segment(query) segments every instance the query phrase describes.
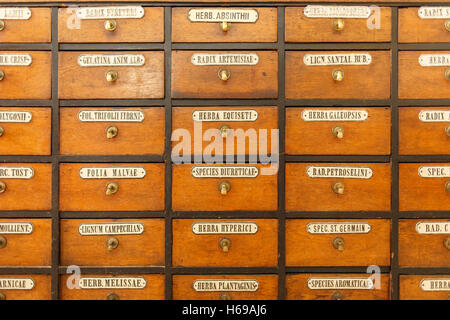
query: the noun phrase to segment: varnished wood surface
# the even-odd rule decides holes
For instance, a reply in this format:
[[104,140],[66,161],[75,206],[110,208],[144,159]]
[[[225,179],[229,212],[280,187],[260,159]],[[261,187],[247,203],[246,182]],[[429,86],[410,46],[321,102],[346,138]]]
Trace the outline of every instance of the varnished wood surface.
[[6,296],[6,300],[51,300],[51,276],[49,275],[26,274],[8,275],[1,274],[0,278],[11,278],[18,279],[22,278],[31,279],[34,281],[34,288],[30,290],[8,290],[0,289],[0,293],[2,293]]
[[445,24],[446,19],[421,19],[418,15],[418,8],[414,7],[408,8],[401,8],[398,10],[399,20],[399,26],[398,39],[400,43],[446,43],[450,42],[450,33],[445,28]]
[[46,43],[51,42],[51,8],[29,8],[31,12],[31,17],[27,20],[17,20],[9,19],[3,20],[5,23],[5,29],[0,32],[0,43],[25,43],[42,42]]
[[436,291],[425,291],[420,288],[420,282],[424,279],[449,279],[450,277],[449,275],[400,275],[400,300],[449,300],[450,290]]

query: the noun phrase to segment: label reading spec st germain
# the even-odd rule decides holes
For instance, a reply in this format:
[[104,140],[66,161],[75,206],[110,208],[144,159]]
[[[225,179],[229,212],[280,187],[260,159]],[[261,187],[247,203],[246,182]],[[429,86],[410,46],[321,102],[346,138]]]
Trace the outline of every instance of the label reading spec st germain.
[[76,9],[76,15],[78,19],[118,19],[129,18],[139,19],[144,16],[145,12],[142,6],[119,6],[115,7],[111,6],[109,7],[84,7]]
[[370,290],[374,289],[374,284],[371,278],[350,278],[344,277],[340,278],[324,277],[313,277],[308,279],[307,284],[308,288],[312,290],[333,290],[331,289],[340,290],[350,289],[357,290]]
[[231,8],[227,9],[215,8],[201,8],[197,9],[193,9],[189,10],[188,15],[188,19],[192,22],[221,22],[225,21],[228,22],[251,23],[255,23],[258,19],[258,11],[253,9],[245,9]]
[[309,223],[306,227],[308,233],[313,234],[368,234],[371,230],[371,226],[369,223],[361,222],[320,222],[316,223]]
[[34,288],[35,284],[33,279],[29,278],[0,278],[0,290],[30,290]]
[[435,67],[450,66],[450,54],[421,54],[419,57],[419,64],[423,67]]
[[191,60],[192,64],[198,66],[218,66],[222,65],[233,66],[250,66],[258,64],[259,60],[259,56],[255,53],[196,53],[192,55]]
[[424,291],[450,291],[450,278],[446,278],[448,279],[422,279],[419,286]]
[[143,223],[135,223],[129,222],[131,223],[90,223],[88,224],[84,223],[79,225],[79,231],[80,235],[86,236],[97,235],[138,235],[143,233],[145,229]]
[[83,289],[144,289],[147,283],[144,277],[81,277],[79,280],[79,287]]
[[7,19],[14,20],[28,20],[31,16],[31,11],[29,8],[23,7],[2,7],[4,8],[0,8],[0,19],[5,20],[9,20]]
[[192,114],[192,120],[202,122],[220,122],[224,121],[231,122],[252,122],[257,120],[258,116],[258,112],[255,110],[195,110]]
[[78,58],[78,64],[82,67],[89,67],[112,66],[144,66],[146,59],[142,54],[81,54]]
[[366,6],[327,6],[313,5],[309,5],[304,8],[304,15],[309,18],[353,18],[366,19],[370,17],[371,13],[371,9]]
[[191,175],[196,178],[254,178],[258,176],[259,172],[258,167],[248,166],[194,166],[191,170]]
[[84,122],[141,122],[144,120],[145,116],[143,112],[138,110],[83,110],[78,113],[78,117],[79,121]]
[[34,172],[33,168],[29,167],[2,167],[4,166],[0,167],[0,178],[5,179],[30,179],[34,176]]
[[450,221],[421,221],[416,224],[416,229],[417,233],[422,234],[450,234]]
[[420,121],[425,122],[450,122],[450,110],[421,110],[419,114],[419,117]]
[[335,54],[305,54],[303,58],[303,63],[308,66],[328,66],[351,65],[370,65],[372,61],[372,56],[368,53],[337,53]]
[[367,120],[368,116],[368,112],[365,110],[342,109],[326,110],[304,109],[301,116],[304,121],[310,122],[333,121],[363,121]]
[[200,292],[213,292],[217,291],[224,292],[256,292],[259,288],[259,282],[256,280],[206,280],[200,279],[194,281],[192,285],[195,291]]
[[25,111],[0,111],[0,122],[5,123],[28,123],[32,120],[32,116],[31,112]]
[[450,7],[420,7],[418,10],[418,16],[422,19],[446,19],[450,18]]
[[137,179],[144,178],[146,174],[145,168],[141,167],[84,167],[79,169],[79,176],[84,179]]
[[372,169],[368,167],[343,167],[321,166],[310,166],[306,168],[307,176],[311,178],[342,178],[365,179],[369,179],[372,177],[373,173]]
[[192,225],[192,229],[193,233],[198,235],[207,234],[256,234],[258,230],[258,226],[256,223],[246,222],[216,222],[218,223],[210,222],[197,222]]
[[31,65],[32,61],[32,57],[28,54],[14,53],[8,53],[10,54],[2,53],[4,54],[0,54],[0,66],[27,66]]
[[419,176],[423,178],[446,178],[450,177],[450,166],[423,166],[419,167],[418,172]]

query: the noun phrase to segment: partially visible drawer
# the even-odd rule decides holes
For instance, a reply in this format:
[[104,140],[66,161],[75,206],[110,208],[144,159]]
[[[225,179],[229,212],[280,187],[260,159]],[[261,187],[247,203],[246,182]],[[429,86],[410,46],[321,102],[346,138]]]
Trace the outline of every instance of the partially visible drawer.
[[400,300],[450,300],[450,275],[400,275]]
[[[174,7],[172,10],[172,42],[277,42],[277,8],[194,8]],[[221,23],[225,21],[225,26]]]
[[350,219],[320,219],[309,220],[299,219],[288,219],[286,225],[286,266],[366,266],[371,265],[386,266],[390,266],[390,233],[391,229],[390,220],[384,219],[366,219],[362,220]]
[[244,267],[276,267],[278,259],[278,224],[277,220],[264,219],[265,220],[253,220],[249,219],[243,220],[209,220],[175,219],[173,222],[173,266],[190,266],[233,267],[237,266]]
[[90,163],[82,164],[60,163],[60,211],[160,211],[164,209],[164,164],[156,163],[108,164]]
[[[164,42],[164,12],[163,8],[153,7],[148,7],[128,6],[124,8],[118,7],[104,7],[60,8],[58,12],[58,38],[59,42],[74,43],[102,42]],[[85,12],[91,16],[89,19],[81,19],[77,17],[77,11],[81,11],[83,18]],[[132,16],[137,18],[117,18],[118,16]],[[92,17],[97,17],[100,19],[93,19]]]
[[278,296],[278,277],[275,275],[173,275],[173,299],[176,300],[276,300]]
[[[388,274],[378,274],[373,277],[367,274],[288,274],[286,277],[286,288],[287,292],[286,297],[287,300],[389,300],[390,296],[389,292],[390,288],[390,278]],[[373,279],[379,275],[379,280]]]
[[391,165],[383,163],[286,163],[286,210],[291,211],[389,211],[391,207]]
[[419,16],[419,11],[429,17],[430,15],[430,10],[422,7],[420,8],[415,8],[399,8],[398,13],[399,24],[398,37],[400,43],[425,43],[423,42],[434,43],[444,42],[446,43],[450,42],[450,25],[448,31],[446,28],[447,19],[443,18],[431,18],[424,19]]
[[100,266],[160,266],[164,265],[164,220],[160,219],[141,219],[137,220],[123,219],[70,220],[64,219],[61,222],[61,265]]
[[51,155],[51,108],[28,108],[18,107],[14,108],[0,107],[0,154],[5,155]]
[[2,163],[0,166],[0,210],[51,210],[52,178],[52,165],[41,163]]
[[156,99],[164,97],[164,53],[159,51],[125,52],[59,52],[59,98],[64,99]]
[[146,154],[162,155],[164,151],[164,136],[165,132],[164,115],[164,108],[160,107],[144,108],[71,108],[60,108],[60,153],[67,155],[139,155]]
[[401,219],[399,222],[399,266],[412,267],[448,267],[450,259],[450,220],[424,219]]
[[286,109],[286,154],[300,154],[323,155],[327,154],[338,155],[386,155],[390,154],[390,135],[391,125],[390,108],[386,107],[354,108],[290,108]]
[[51,300],[51,276],[49,275],[5,275],[1,274],[0,277],[0,296],[7,300]]
[[[6,10],[9,12],[9,16],[15,17],[14,19],[8,18],[0,19],[4,24],[3,28],[0,32],[0,43],[14,43],[51,42],[51,8],[30,8],[24,7],[20,8],[14,7],[1,7],[0,10]],[[23,18],[16,19],[16,18],[21,17]]]
[[286,93],[286,99],[386,99],[390,98],[391,56],[390,51],[378,51],[362,52],[356,51],[342,52],[330,51],[326,52],[288,51],[286,57]]
[[82,274],[78,281],[75,275],[63,275],[60,279],[60,298],[63,300],[164,300],[164,275],[154,274],[135,274],[95,275],[88,275]]

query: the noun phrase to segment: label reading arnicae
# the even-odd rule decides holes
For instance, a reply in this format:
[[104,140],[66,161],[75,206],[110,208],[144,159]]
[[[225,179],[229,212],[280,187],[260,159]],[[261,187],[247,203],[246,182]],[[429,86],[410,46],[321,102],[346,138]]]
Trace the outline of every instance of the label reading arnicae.
[[31,112],[25,111],[0,111],[0,122],[5,123],[28,123],[32,120],[32,116]]
[[342,178],[365,179],[369,179],[372,177],[373,173],[372,169],[368,167],[343,167],[321,166],[310,166],[306,168],[306,174],[311,178]]
[[78,64],[82,67],[90,67],[113,66],[144,66],[146,59],[142,54],[81,54],[78,58]]
[[307,280],[307,285],[309,289],[314,290],[327,290],[336,289],[343,290],[347,289],[360,290],[369,290],[374,289],[374,284],[372,278],[350,278],[344,277],[340,278],[324,277],[314,277]]
[[433,67],[450,66],[450,54],[421,54],[418,59],[419,63],[422,67]]
[[196,53],[192,55],[191,60],[192,64],[198,66],[218,66],[222,65],[233,66],[235,65],[240,66],[249,66],[256,65],[259,61],[259,56],[255,53]]
[[4,8],[0,8],[0,19],[5,20],[11,19],[12,20],[28,20],[31,16],[31,11],[29,8],[23,7],[2,7]]
[[145,229],[143,223],[133,223],[92,223],[88,224],[84,223],[79,225],[79,231],[80,235],[86,236],[97,235],[138,235],[143,233]]
[[366,19],[370,17],[371,13],[370,7],[364,6],[327,6],[313,5],[309,5],[304,8],[304,15],[309,18],[355,18]]
[[417,233],[422,234],[450,234],[450,221],[421,221],[416,224],[416,229]]
[[333,121],[363,121],[367,120],[368,116],[368,112],[365,110],[338,109],[328,110],[304,109],[301,116],[304,121],[310,122]]
[[361,222],[320,222],[316,223],[309,223],[306,227],[308,233],[313,234],[368,234],[371,230],[371,226],[369,223]]
[[138,19],[144,16],[145,12],[142,6],[112,6],[108,7],[84,7],[76,9],[76,14],[77,18],[82,19],[121,19],[125,18],[129,19],[131,18]]
[[0,234],[30,234],[33,232],[34,228],[32,223],[12,222],[0,222]]
[[0,278],[0,290],[30,290],[34,288],[35,284],[33,279],[29,278]]
[[256,234],[258,230],[258,226],[256,223],[248,222],[219,222],[215,223],[211,222],[197,222],[192,225],[192,229],[193,233],[198,235],[207,234]]
[[450,18],[450,7],[420,7],[418,10],[418,16],[422,19],[446,19]]
[[2,167],[4,166],[0,167],[0,178],[5,179],[31,179],[34,175],[34,169],[30,167]]
[[450,278],[446,278],[448,279],[422,279],[419,286],[424,291],[450,291]]
[[449,178],[450,176],[450,166],[423,166],[419,167],[418,172],[419,176],[423,178]]
[[78,113],[78,119],[82,122],[141,122],[144,120],[145,116],[143,112],[138,110],[83,110]]
[[146,174],[146,169],[142,167],[84,167],[79,169],[79,176],[84,179],[135,179],[144,178]]
[[418,117],[419,117],[420,121],[425,122],[450,122],[450,110],[421,110]]
[[2,53],[4,54],[0,54],[0,66],[27,66],[31,65],[32,61],[32,57],[28,54],[14,53]]
[[144,277],[81,277],[79,280],[79,284],[80,288],[85,289],[144,289],[147,283]]
[[258,176],[259,172],[258,167],[248,166],[194,166],[191,170],[191,175],[196,178],[254,178]]
[[192,22],[222,22],[224,21],[229,22],[250,23],[255,23],[258,19],[258,11],[254,9],[247,9],[229,8],[225,9],[219,8],[201,8],[197,9],[193,9],[189,10],[188,15],[188,19]]
[[368,53],[337,53],[335,54],[305,54],[303,58],[303,63],[308,66],[324,66],[347,65],[370,65],[372,61],[372,56]]
[[256,121],[258,118],[258,112],[255,110],[195,110],[192,114],[192,120],[196,121],[205,122],[219,122],[223,121],[232,122],[239,122]]
[[195,291],[200,292],[213,292],[217,291],[226,292],[256,292],[259,288],[259,282],[256,280],[220,280],[210,279],[212,280],[207,279],[203,280],[204,279],[200,279],[194,281],[192,285]]

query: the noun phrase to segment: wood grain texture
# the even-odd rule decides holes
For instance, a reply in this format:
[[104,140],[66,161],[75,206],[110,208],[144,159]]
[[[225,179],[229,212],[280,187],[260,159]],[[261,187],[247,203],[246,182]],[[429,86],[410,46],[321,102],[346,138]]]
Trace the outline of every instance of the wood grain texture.
[[[172,130],[183,129],[187,129],[191,137],[190,150],[183,150],[183,155],[192,154],[201,154],[197,150],[201,148],[202,154],[208,146],[218,140],[223,140],[222,151],[216,149],[213,154],[231,154],[235,155],[242,154],[270,154],[272,149],[278,151],[278,138],[271,135],[271,130],[278,129],[278,114],[277,107],[255,107],[251,106],[247,107],[177,107],[173,108],[172,123]],[[256,110],[258,114],[257,121],[243,121],[236,122],[232,121],[196,122],[191,118],[194,111],[205,111],[208,110]],[[232,152],[227,152],[227,140],[232,138],[231,132],[226,139],[221,137],[219,129],[222,125],[227,125],[233,130],[239,130],[241,129],[249,134],[245,139],[245,144],[239,139],[240,131],[237,131],[234,140],[234,147],[231,147]],[[200,148],[200,140],[208,130],[213,130],[216,129],[216,136],[212,140],[208,138],[207,140],[202,142],[202,146]],[[184,142],[180,139],[172,142],[172,148],[179,144]],[[202,130],[201,135],[194,129],[198,126]],[[197,145],[194,140],[195,136],[199,141]],[[259,147],[264,145],[266,149]],[[250,141],[255,142],[250,145]]]
[[17,219],[1,219],[0,223],[31,223],[33,226],[33,232],[30,234],[4,234],[0,233],[7,241],[7,245],[0,249],[0,266],[51,266],[51,244],[52,238],[51,223],[51,219],[37,219],[19,218]]
[[62,275],[60,279],[60,300],[105,300],[109,294],[114,293],[118,295],[121,300],[164,300],[164,286],[165,288],[164,279],[164,275],[156,274],[121,274],[87,275],[83,274],[82,277],[111,277],[115,276],[120,277],[143,277],[146,281],[146,287],[142,289],[69,289],[66,285],[69,275]]
[[17,100],[24,99],[51,99],[51,52],[35,51],[0,51],[1,54],[21,53],[30,55],[32,59],[31,65],[27,66],[0,66],[0,70],[4,71],[4,79],[0,83],[0,99],[13,99]]
[[0,154],[5,155],[51,155],[51,108],[36,108],[18,107],[12,108],[4,107],[0,107],[0,112],[7,111],[26,111],[32,113],[32,120],[28,123],[16,123],[0,122],[0,126],[4,129],[4,133],[0,138]]
[[[81,122],[78,118],[78,112],[85,110],[103,110],[98,108],[71,108],[60,108],[60,154],[69,155],[162,155],[164,151],[164,130],[165,126],[164,117],[164,108],[160,107],[144,108],[108,108],[108,110],[125,110],[142,111],[146,118],[141,122]],[[112,125],[116,126],[119,131],[118,135],[110,140],[106,136],[106,129]]]
[[445,75],[445,71],[450,67],[422,67],[419,63],[419,58],[421,54],[437,54],[442,53],[449,54],[450,51],[420,51],[399,51],[398,72],[398,90],[400,99],[450,99],[450,81],[446,80]]
[[421,19],[418,15],[418,8],[410,7],[412,8],[399,8],[398,12],[399,20],[399,28],[398,35],[400,43],[438,43],[443,42],[447,43],[450,42],[450,34],[446,29],[444,24],[447,19]]
[[1,274],[0,278],[24,278],[28,279],[31,278],[34,282],[34,288],[30,290],[6,290],[0,289],[0,293],[6,294],[6,300],[51,300],[51,275],[24,274],[16,275],[5,275]]
[[52,164],[36,163],[2,163],[1,166],[10,167],[31,167],[34,171],[34,176],[30,179],[7,179],[1,178],[0,180],[6,184],[6,191],[0,194],[0,210],[51,210],[52,179]]
[[[382,163],[286,163],[286,211],[390,211],[391,187],[391,165]],[[306,170],[308,166],[343,166],[370,167],[373,171],[373,176],[369,179],[361,179],[319,178],[311,178],[306,175]],[[339,195],[332,191],[332,185],[336,182],[340,182],[344,183],[345,190],[343,195]]]
[[[114,164],[92,163],[74,164],[60,163],[60,211],[159,211],[164,209],[164,164],[156,163],[135,163],[131,164],[121,163]],[[82,179],[79,175],[79,169],[83,167],[129,167],[131,166],[145,167],[146,171],[146,177],[138,179]],[[108,196],[105,194],[106,185],[111,182],[116,182],[119,186],[119,191],[115,194]]]
[[[218,300],[221,294],[225,293],[229,295],[232,300],[276,300],[278,296],[278,277],[275,275],[173,275],[173,300]],[[207,280],[209,279],[220,280],[225,279],[236,280],[240,279],[253,280],[257,280],[259,284],[259,289],[255,292],[223,292],[219,291],[213,292],[198,292],[193,289],[192,285],[195,280]]]
[[[386,266],[390,266],[390,233],[391,229],[390,220],[384,219],[344,219],[340,220],[332,219],[317,219],[313,220],[293,219],[288,219],[286,223],[286,266],[366,266],[371,265]],[[371,224],[371,231],[366,234],[310,234],[307,230],[307,225],[313,222],[328,222],[332,223],[345,222],[365,222]],[[341,237],[344,241],[344,250],[340,251],[334,248],[332,242],[335,237]]]
[[420,282],[424,279],[449,279],[450,277],[449,275],[400,275],[400,300],[449,300],[450,291],[423,291],[420,287]]
[[[256,178],[196,178],[191,175],[191,170],[194,165],[188,164],[175,164],[172,168],[173,181],[172,190],[172,196],[173,202],[172,206],[174,211],[237,211],[235,210],[248,211],[277,210],[278,205],[277,196],[277,174],[265,175],[261,174],[262,167],[272,171],[269,166],[256,164],[251,166],[256,166],[260,172]],[[231,189],[226,195],[222,195],[218,188],[219,183],[223,181],[227,181],[231,184]],[[232,166],[242,166],[240,164]]]
[[175,7],[172,10],[172,41],[175,42],[277,42],[277,8],[245,8],[257,10],[258,14],[258,20],[254,23],[230,23],[230,30],[224,32],[219,28],[219,23],[197,22],[194,23],[188,20],[188,11],[193,8]]
[[111,43],[118,42],[125,42],[129,43],[138,42],[164,42],[164,10],[160,7],[144,7],[145,12],[143,17],[139,19],[115,19],[117,26],[116,30],[112,32],[105,29],[104,24],[107,19],[79,20],[78,26],[74,18],[75,12],[73,8],[60,8],[58,11],[58,41],[64,43],[84,43],[97,42],[102,43],[107,42]]
[[[164,53],[160,51],[120,52],[59,52],[59,67],[58,71],[59,81],[59,98],[64,99],[156,99],[164,97]],[[80,54],[142,54],[146,59],[144,66],[136,66],[118,67],[114,66],[98,67],[82,67],[78,65],[77,59]],[[112,83],[107,82],[105,74],[110,70],[114,70],[118,72],[118,79]]]
[[428,221],[432,222],[443,221],[447,221],[449,220],[423,219],[401,219],[399,222],[399,266],[404,267],[448,267],[450,260],[450,250],[444,246],[444,240],[450,236],[450,234],[419,234],[416,230],[416,224],[421,221]]
[[[305,54],[316,54],[325,53],[329,54],[338,53],[346,53],[343,51],[336,52],[330,51],[325,52],[289,51],[286,54],[286,99],[388,99],[390,95],[391,57],[390,51],[363,51],[371,54],[372,60],[371,65],[353,66],[306,66],[303,62],[303,58]],[[332,71],[340,68],[344,73],[344,80],[340,82],[334,81],[332,77]],[[359,51],[350,51],[357,54]]]
[[[214,98],[221,99],[268,98],[277,98],[278,94],[278,59],[277,52],[273,51],[242,51],[238,52],[216,51],[180,51],[174,50],[172,53],[172,97],[176,99],[183,98]],[[196,66],[192,64],[191,57],[193,53],[256,53],[259,57],[259,61],[256,65],[250,66]],[[228,81],[219,80],[218,73],[220,69],[228,69],[231,75]]]
[[4,20],[5,24],[5,29],[0,32],[0,43],[27,43],[40,42],[47,43],[51,42],[51,8],[29,8],[31,12],[31,17],[27,20],[12,20],[8,19]]
[[[326,154],[337,155],[390,155],[390,135],[391,125],[390,114],[391,112],[389,107],[363,108],[351,108],[343,107],[338,109],[361,110],[366,110],[369,114],[368,119],[364,121],[313,121],[309,122],[302,119],[302,111],[306,109],[310,109],[318,111],[323,110],[330,110],[335,108],[288,108],[286,111],[286,132],[285,136],[286,150],[286,154],[301,154],[322,155]],[[344,137],[340,140],[332,134],[332,129],[336,126],[340,126],[344,128]]]
[[[379,29],[373,27],[369,19],[344,19],[344,29],[336,32],[333,28],[333,18],[309,18],[305,16],[303,11],[305,7],[287,7],[285,13],[285,26],[286,42],[387,42],[391,41],[391,8],[384,7],[380,8],[380,14]],[[370,20],[374,17],[372,14]]]
[[[352,0],[356,3],[362,2],[360,3],[377,3],[381,2],[388,3],[398,3],[398,0]],[[349,0],[310,0],[311,3],[318,2],[326,3],[330,2],[334,3],[349,2]],[[193,0],[169,0],[165,2],[172,3],[191,3]],[[199,3],[219,3],[219,0],[200,0]],[[245,2],[275,2],[272,0],[249,0]],[[41,2],[41,0],[15,0],[15,2]],[[427,3],[436,2],[436,0],[423,0],[420,2]],[[83,2],[98,2],[98,0],[83,0]],[[60,2],[60,0],[48,0],[49,3],[54,2]],[[148,3],[153,2],[153,0],[145,0],[141,2]],[[242,2],[242,0],[229,0],[229,2]],[[111,3],[118,2],[122,2],[122,0],[112,0]],[[286,0],[285,2],[299,2],[296,0]],[[409,1],[411,4],[415,2]]]
[[379,289],[369,290],[357,290],[353,289],[337,290],[330,290],[316,289],[312,290],[308,288],[307,283],[308,279],[312,277],[329,277],[350,278],[354,277],[361,278],[368,278],[371,276],[367,274],[288,274],[286,277],[286,300],[331,300],[331,297],[334,292],[339,291],[344,296],[344,300],[389,300],[390,280],[390,276],[387,274],[381,274],[380,279],[381,285]]
[[438,210],[450,211],[450,193],[445,190],[445,182],[450,180],[449,178],[423,178],[418,175],[418,169],[422,166],[429,166],[450,165],[449,163],[410,163],[412,164],[401,163],[399,166],[399,207],[400,211],[415,211]]
[[[225,220],[173,219],[173,246],[172,257],[174,266],[194,267],[273,267],[277,266],[278,252],[278,221],[273,219],[255,220],[248,219],[242,220]],[[254,234],[204,234],[196,235],[192,230],[192,225],[197,222],[252,222],[258,224],[258,231]],[[219,246],[219,241],[223,238],[227,238],[231,240],[231,246],[228,252],[224,252]]]
[[[139,219],[141,220],[119,219],[71,220],[63,219],[60,224],[61,230],[61,234],[60,238],[61,244],[60,254],[61,258],[61,265],[67,266],[71,265],[88,266],[160,266],[164,265],[164,230],[165,228],[163,219]],[[144,225],[144,233],[137,235],[80,235],[78,228],[82,223],[113,223],[116,222],[122,223],[129,222],[140,223]],[[106,241],[112,237],[116,238],[120,243],[116,249],[109,251],[106,245]]]

